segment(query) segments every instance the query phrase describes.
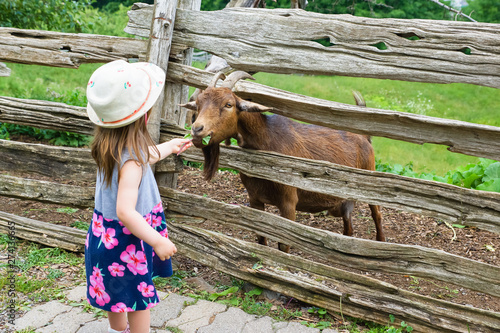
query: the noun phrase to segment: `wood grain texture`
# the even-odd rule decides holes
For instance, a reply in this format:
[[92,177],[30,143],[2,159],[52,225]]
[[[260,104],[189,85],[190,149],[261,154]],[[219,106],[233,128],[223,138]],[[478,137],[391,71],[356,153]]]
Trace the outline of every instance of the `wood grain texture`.
[[350,237],[323,230],[302,225],[273,214],[238,205],[230,205],[206,198],[166,188],[160,188],[161,196],[168,202],[169,211],[185,215],[200,217],[231,227],[241,228],[272,239],[281,243],[289,244],[296,248],[329,262],[355,269],[410,275],[455,283],[466,288],[480,291],[491,295],[500,296],[500,267],[482,263],[438,250],[417,246],[387,243]]
[[45,245],[53,247],[57,247],[74,252],[84,252],[84,246],[87,232],[79,229],[62,226],[18,216],[0,211],[0,232],[4,233],[8,233],[9,230],[14,230],[15,237],[28,240]]
[[51,129],[61,131],[65,131],[87,135],[92,135],[94,130],[93,124],[89,119],[86,112],[86,108],[68,105],[63,103],[29,99],[24,99],[0,96],[0,122],[16,124],[46,129]]
[[225,235],[170,221],[168,226],[171,237],[181,253],[197,260],[203,264],[235,277],[284,294],[321,308],[351,316],[386,324],[390,315],[394,315],[397,322],[405,321],[418,332],[470,332],[497,332],[500,328],[500,313],[482,310],[430,298],[399,289],[389,284],[357,274],[347,272],[299,257],[289,255],[271,248],[231,238]]
[[58,67],[77,68],[84,63],[104,63],[119,59],[126,60],[130,58],[144,59],[144,53],[146,49],[147,41],[140,39],[110,36],[86,34],[65,33],[48,31],[10,28],[1,27],[0,32],[0,61]]
[[23,178],[0,174],[0,195],[6,197],[19,198],[25,200],[33,200],[41,202],[51,203],[86,208],[94,206],[94,200],[95,188],[64,184],[46,181]]
[[[347,15],[327,15],[296,9],[227,8],[219,11],[201,12],[178,10],[173,39],[175,43],[197,48],[224,58],[233,68],[249,72],[296,73],[316,75],[336,75],[437,83],[447,83],[458,82],[500,88],[500,47],[497,42],[500,37],[500,25],[496,24],[433,20],[377,19]],[[131,11],[129,15],[151,16],[152,7],[144,6]],[[331,46],[324,46],[316,41],[320,39],[327,40]],[[144,36],[145,28],[137,29],[138,19],[134,30]]]
[[24,143],[15,141],[5,140],[0,140],[0,153],[2,157],[0,160],[0,169],[8,172],[12,171],[16,172],[33,173],[49,177],[69,179],[79,181],[95,181],[97,167],[90,153],[90,149],[52,146],[41,144]]

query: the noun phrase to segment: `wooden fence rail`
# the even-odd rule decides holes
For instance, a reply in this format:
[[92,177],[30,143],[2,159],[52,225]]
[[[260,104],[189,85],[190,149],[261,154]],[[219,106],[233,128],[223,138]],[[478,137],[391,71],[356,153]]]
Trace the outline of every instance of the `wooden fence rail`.
[[[345,15],[327,15],[301,10],[271,9],[227,8],[220,11],[203,11],[177,10],[173,42],[200,49],[223,58],[234,68],[250,72],[295,73],[318,75],[338,75],[439,83],[459,82],[500,88],[500,53],[498,24],[494,24],[448,21],[390,19],[375,19]],[[129,13],[130,22],[125,31],[139,36],[148,37],[152,10],[152,5],[133,6]],[[328,40],[331,45],[326,47],[317,42],[320,38]]]
[[[357,133],[385,137],[419,144],[430,143],[447,145],[451,151],[487,158],[498,159],[500,155],[500,128],[447,119],[443,119],[401,112],[362,107],[314,98],[296,94],[250,82],[243,81],[236,84],[235,91],[241,98],[248,98],[254,101],[273,108],[274,113],[320,125]],[[170,61],[166,78],[171,82],[185,84],[201,88],[205,88],[214,74]],[[21,105],[14,99],[4,97],[0,99],[0,121],[8,122],[8,112],[13,108],[24,108],[28,118],[31,112],[40,111],[52,107],[57,107],[57,103],[41,101],[28,102],[22,101],[26,105]],[[39,60],[35,56],[20,60],[15,53],[7,60],[2,58],[2,52],[0,47],[0,60],[37,64]],[[42,123],[30,125],[41,127],[46,123],[59,122],[64,125],[63,118],[54,118],[42,119]],[[28,36],[37,41],[31,30],[21,30],[20,34]],[[40,53],[44,46],[47,52],[56,52],[49,46],[43,44],[38,46]],[[69,62],[73,58],[64,52],[59,51]],[[80,52],[93,53],[80,45]],[[117,56],[124,58],[131,55],[117,52]],[[4,30],[10,31],[10,28],[0,28],[0,38]],[[50,32],[51,37],[55,39],[58,33]],[[87,134],[91,133],[91,123],[87,121],[89,125]],[[74,131],[68,123],[66,130]],[[80,118],[86,118],[86,114],[82,113]],[[134,39],[122,39],[127,42]],[[324,62],[331,62],[325,57]],[[177,48],[178,53],[183,48]],[[100,36],[105,39],[109,36]],[[106,58],[111,61],[115,58]],[[89,62],[99,61],[95,59]],[[66,63],[61,60],[60,64]]]
[[[348,237],[334,233],[305,226],[272,214],[241,206],[231,205],[162,187],[161,192],[162,197],[167,203],[169,211],[188,216],[199,217],[216,221],[230,227],[242,228],[265,236],[280,242],[294,245],[329,262],[356,269],[411,275],[459,284],[464,287],[500,297],[500,268],[437,250],[422,247],[378,242]],[[94,198],[94,186],[63,185],[47,181],[34,180],[4,175],[0,175],[0,195],[28,200],[34,200],[56,204],[83,207],[92,207]],[[201,221],[195,217],[194,221]]]

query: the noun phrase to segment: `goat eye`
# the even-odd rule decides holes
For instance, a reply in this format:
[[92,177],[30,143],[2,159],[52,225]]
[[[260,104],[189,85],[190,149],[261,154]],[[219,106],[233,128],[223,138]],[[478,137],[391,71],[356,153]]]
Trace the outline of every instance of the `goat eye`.
[[227,108],[231,108],[232,106],[232,104],[230,103],[226,103],[224,107]]

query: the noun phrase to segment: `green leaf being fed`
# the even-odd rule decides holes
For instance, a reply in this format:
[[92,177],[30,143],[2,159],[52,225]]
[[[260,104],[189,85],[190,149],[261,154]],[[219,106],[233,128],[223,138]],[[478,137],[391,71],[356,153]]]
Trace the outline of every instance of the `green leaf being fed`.
[[211,139],[211,135],[209,135],[205,137],[202,139],[202,141],[204,145],[208,145]]

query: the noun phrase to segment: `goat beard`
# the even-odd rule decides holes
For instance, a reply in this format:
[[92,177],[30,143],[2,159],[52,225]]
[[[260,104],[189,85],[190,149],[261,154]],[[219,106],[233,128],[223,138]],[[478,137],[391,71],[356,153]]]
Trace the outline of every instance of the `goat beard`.
[[203,147],[202,150],[204,157],[204,164],[203,175],[206,181],[210,181],[215,175],[218,169],[219,162],[220,148],[219,144],[214,144]]

